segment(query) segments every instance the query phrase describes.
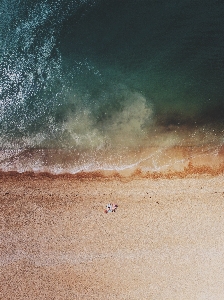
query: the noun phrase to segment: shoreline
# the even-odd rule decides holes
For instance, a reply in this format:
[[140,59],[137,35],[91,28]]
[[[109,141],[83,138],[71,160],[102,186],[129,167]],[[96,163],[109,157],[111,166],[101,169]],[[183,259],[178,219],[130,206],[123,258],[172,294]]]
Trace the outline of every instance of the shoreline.
[[142,175],[150,177],[152,175],[159,174],[160,178],[164,174],[172,174],[183,177],[186,174],[207,173],[213,175],[221,174],[224,169],[224,145],[207,145],[203,146],[183,146],[161,147],[154,147],[140,148],[135,151],[130,149],[122,150],[122,152],[117,151],[105,151],[81,152],[72,150],[54,149],[42,149],[0,150],[0,172],[9,172],[28,173],[34,172],[35,174],[42,173],[50,173],[57,175],[70,174],[79,177],[79,174],[96,174],[96,176],[116,176],[129,177],[133,176],[137,173],[142,173]]
[[134,168],[131,170],[118,171],[114,170],[107,170],[85,171],[81,171],[74,174],[65,172],[59,173],[46,172],[36,171],[37,172],[31,171],[20,172],[16,171],[0,171],[0,179],[17,177],[26,178],[52,178],[59,179],[68,178],[76,180],[103,180],[124,179],[128,180],[141,179],[164,179],[187,178],[195,178],[203,176],[210,176],[214,177],[224,174],[224,163],[220,163],[220,165],[213,167],[205,165],[194,166],[192,163],[188,163],[188,165],[183,170],[177,171],[170,170],[162,172],[156,171],[151,172],[149,171],[143,171],[139,168]]

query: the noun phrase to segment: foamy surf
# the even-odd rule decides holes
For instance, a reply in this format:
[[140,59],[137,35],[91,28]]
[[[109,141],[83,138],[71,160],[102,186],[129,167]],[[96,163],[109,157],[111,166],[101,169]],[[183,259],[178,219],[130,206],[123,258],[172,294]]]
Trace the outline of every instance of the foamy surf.
[[182,173],[191,167],[191,171],[199,169],[201,173],[206,172],[212,173],[217,171],[221,172],[224,165],[224,154],[223,147],[213,146],[203,147],[178,147],[178,146],[166,148],[158,147],[147,148],[137,152],[127,151],[123,155],[117,155],[116,152],[108,154],[107,152],[96,153],[91,155],[87,154],[77,155],[76,151],[70,151],[55,149],[35,149],[23,151],[7,152],[1,154],[2,158],[0,162],[0,170],[3,172],[16,172],[23,173],[27,172],[42,173],[49,173],[57,175],[64,174],[68,174],[95,173],[97,172],[105,175],[118,174],[122,176],[131,176],[137,172],[141,172],[141,174],[165,174],[178,172]]

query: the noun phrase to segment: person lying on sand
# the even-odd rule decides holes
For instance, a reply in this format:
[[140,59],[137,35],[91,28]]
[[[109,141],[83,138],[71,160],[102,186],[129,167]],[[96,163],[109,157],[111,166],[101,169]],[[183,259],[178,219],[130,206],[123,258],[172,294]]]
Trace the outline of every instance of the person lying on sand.
[[111,212],[115,212],[115,211],[118,206],[117,204],[110,204],[112,203],[108,204],[107,203],[105,213]]

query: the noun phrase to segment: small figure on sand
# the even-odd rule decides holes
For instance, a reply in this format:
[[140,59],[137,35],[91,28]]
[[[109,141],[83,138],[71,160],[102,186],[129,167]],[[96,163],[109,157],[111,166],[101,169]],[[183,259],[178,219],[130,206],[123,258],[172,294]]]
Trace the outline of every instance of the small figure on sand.
[[106,208],[105,213],[111,212],[115,212],[118,206],[117,204],[112,204],[110,203],[106,205]]

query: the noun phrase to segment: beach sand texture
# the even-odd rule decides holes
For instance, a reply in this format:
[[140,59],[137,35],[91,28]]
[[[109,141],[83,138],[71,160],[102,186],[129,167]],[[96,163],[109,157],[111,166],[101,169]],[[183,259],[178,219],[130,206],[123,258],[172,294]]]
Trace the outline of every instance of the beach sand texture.
[[[146,299],[159,300],[224,299],[224,177],[205,175],[168,179],[132,178],[75,178],[71,176],[59,176],[23,174],[1,174],[0,179],[0,246],[0,299],[4,300],[49,299],[61,300],[70,299]],[[105,205],[110,202],[119,204],[116,213],[104,213]]]

